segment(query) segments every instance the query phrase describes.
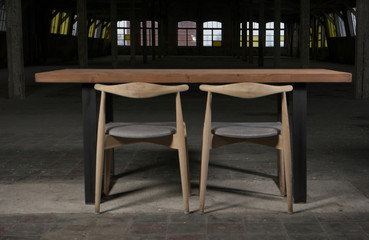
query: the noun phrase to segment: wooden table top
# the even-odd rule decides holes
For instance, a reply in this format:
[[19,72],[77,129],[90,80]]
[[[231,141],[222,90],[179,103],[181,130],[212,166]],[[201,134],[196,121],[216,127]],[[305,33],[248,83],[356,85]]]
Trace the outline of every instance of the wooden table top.
[[352,82],[352,75],[351,73],[322,69],[65,69],[39,73],[35,73],[36,82],[61,83],[114,83],[137,82],[168,83],[220,83],[243,82],[286,83],[303,82],[307,83],[312,82]]

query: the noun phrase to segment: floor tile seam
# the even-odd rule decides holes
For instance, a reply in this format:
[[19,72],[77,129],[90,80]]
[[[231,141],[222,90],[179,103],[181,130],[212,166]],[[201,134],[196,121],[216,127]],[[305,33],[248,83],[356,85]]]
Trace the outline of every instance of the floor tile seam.
[[356,191],[356,192],[360,194],[369,200],[369,195],[367,196],[368,195],[364,193],[357,188],[351,181],[352,180],[347,179],[347,176],[342,177],[347,181],[345,182],[348,182]]
[[326,230],[323,224],[322,225],[323,222],[318,221],[318,223],[323,232],[327,235],[329,235],[328,230],[327,232],[327,228]]
[[9,236],[7,235],[6,234],[6,233],[11,232],[18,223],[19,221],[19,219],[17,223],[12,223],[10,228],[5,232],[5,235],[2,236]]
[[[369,238],[369,234],[366,233],[360,224],[356,223],[353,223],[357,225],[358,225],[361,231],[360,233],[352,232],[354,233],[343,233],[341,232],[337,233],[335,232],[329,233],[325,227],[324,226],[323,224],[321,227],[323,231],[324,231],[326,235],[335,236],[341,236],[347,234],[351,235],[356,234],[367,234]],[[343,224],[348,222],[346,222],[329,221],[323,223],[341,223]]]

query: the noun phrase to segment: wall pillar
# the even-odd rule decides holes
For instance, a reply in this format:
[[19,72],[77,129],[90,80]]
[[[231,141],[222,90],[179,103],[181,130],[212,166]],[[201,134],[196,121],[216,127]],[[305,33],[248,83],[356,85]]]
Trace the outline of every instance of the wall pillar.
[[263,67],[264,65],[264,51],[266,30],[265,21],[265,10],[264,1],[261,0],[259,4],[259,38],[258,57],[258,65],[259,67]]
[[78,20],[77,29],[78,53],[78,59],[80,68],[87,68],[88,64],[88,42],[87,44],[88,39],[88,35],[87,16],[87,1],[85,0],[77,0],[77,22]]
[[130,63],[133,65],[135,65],[136,61],[136,47],[137,41],[136,43],[137,29],[135,9],[135,0],[131,0],[130,3],[130,44]]
[[248,54],[247,49],[248,49],[247,46],[247,20],[244,18],[242,22],[242,59],[243,61],[247,61],[247,52]]
[[142,30],[142,36],[143,42],[142,49],[143,59],[143,63],[147,63],[147,22],[145,17],[142,22],[143,25]]
[[249,25],[249,56],[249,63],[253,63],[253,22],[254,18],[253,17],[253,12],[252,5],[250,5],[249,12],[249,20],[250,18]]
[[25,79],[24,70],[23,47],[22,17],[22,7],[21,0],[5,0],[6,18],[6,26],[7,50],[8,72],[8,94],[10,99],[25,99]]
[[152,43],[151,45],[152,55],[152,59],[153,61],[156,60],[156,48],[155,44],[156,40],[155,29],[155,1],[153,0],[152,2],[151,13],[152,17],[151,24],[152,29],[151,34]]
[[281,12],[281,0],[274,0],[274,68],[278,68],[280,65],[281,55],[280,36],[280,32]]
[[113,68],[117,68],[118,66],[118,51],[117,32],[117,0],[110,0],[110,14],[111,26],[110,24],[111,32],[111,48],[112,66]]
[[5,0],[6,18],[6,39],[8,59],[8,93],[10,99],[26,99],[25,88],[24,65],[23,54],[23,48],[22,15],[22,4],[21,0]]
[[355,97],[358,99],[369,99],[369,36],[368,32],[369,24],[369,4],[367,0],[356,0],[357,17],[356,42],[355,67],[356,75],[354,80],[355,86]]
[[309,61],[310,39],[310,0],[300,0],[300,18],[299,39],[299,44],[300,62],[301,68],[308,68],[309,66]]

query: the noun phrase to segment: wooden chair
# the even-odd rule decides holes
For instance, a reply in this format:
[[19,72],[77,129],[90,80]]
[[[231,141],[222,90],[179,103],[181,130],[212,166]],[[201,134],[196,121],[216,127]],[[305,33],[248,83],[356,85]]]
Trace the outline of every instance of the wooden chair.
[[[97,141],[96,164],[95,210],[98,214],[100,208],[104,155],[105,151],[105,166],[104,189],[105,196],[109,194],[109,185],[112,149],[118,146],[141,142],[148,142],[167,146],[174,149],[178,149],[180,170],[184,208],[185,213],[189,213],[189,196],[190,192],[189,169],[185,123],[183,121],[180,93],[189,89],[188,85],[167,86],[147,83],[135,82],[126,84],[112,85],[106,85],[96,84],[95,89],[101,92],[101,97],[98,126]],[[116,122],[106,123],[105,112],[105,99],[106,93],[109,93],[129,98],[149,98],[169,94],[176,94],[175,103],[176,101],[176,122],[138,122],[132,123]]]
[[[235,83],[237,84],[217,85],[201,85],[200,90],[208,92],[203,132],[201,164],[200,191],[200,211],[204,212],[205,197],[208,169],[210,149],[219,147],[230,144],[241,142],[249,142],[273,147],[278,150],[278,168],[280,193],[285,196],[285,184],[286,184],[288,208],[288,212],[293,212],[292,177],[290,135],[287,104],[286,101],[286,92],[292,91],[293,87],[289,85],[283,86],[277,86],[255,83]],[[281,122],[212,122],[212,93],[216,93],[234,97],[248,99],[261,97],[274,94],[282,94],[281,105]]]

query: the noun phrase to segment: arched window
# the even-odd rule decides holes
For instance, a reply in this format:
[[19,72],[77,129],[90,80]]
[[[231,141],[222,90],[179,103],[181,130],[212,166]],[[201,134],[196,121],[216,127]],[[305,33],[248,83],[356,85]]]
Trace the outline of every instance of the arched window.
[[218,47],[222,46],[222,24],[221,22],[213,21],[208,21],[203,23],[203,46],[208,47]]
[[[265,46],[268,47],[274,47],[274,22],[269,22],[267,23],[266,24],[266,37]],[[284,47],[284,40],[285,28],[285,24],[281,22],[280,25],[280,46],[283,47]]]
[[[146,21],[146,46],[152,46],[152,32],[153,30],[152,25],[152,21]],[[158,22],[156,21],[154,22],[155,40],[155,46],[158,46]],[[143,46],[143,22],[140,22],[140,26],[141,30],[140,29],[141,37],[141,46]]]
[[190,21],[180,21],[182,22],[178,22],[178,35],[177,33],[178,41],[178,46],[196,46],[196,22]]
[[130,22],[131,21],[122,20],[124,21],[118,21],[117,24],[117,36],[118,46],[130,46],[131,35]]
[[68,34],[70,18],[66,12],[57,12],[56,10],[52,10],[53,17],[51,23],[51,28],[50,32],[55,34],[59,34],[66,35]]

